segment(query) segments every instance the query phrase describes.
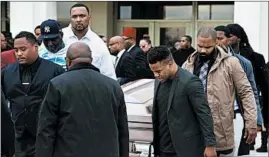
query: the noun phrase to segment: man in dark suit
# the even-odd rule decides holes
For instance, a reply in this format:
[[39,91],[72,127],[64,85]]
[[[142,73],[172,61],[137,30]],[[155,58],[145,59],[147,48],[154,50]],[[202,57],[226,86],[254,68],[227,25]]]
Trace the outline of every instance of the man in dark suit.
[[14,144],[14,139],[15,137],[13,123],[11,119],[11,116],[10,111],[8,107],[8,105],[3,92],[2,93],[2,89],[1,92],[1,129],[1,156],[4,157],[11,157],[13,156],[15,151]]
[[127,118],[126,108],[123,91],[118,83],[114,80],[101,74],[98,69],[91,64],[92,60],[91,51],[87,44],[80,42],[76,42],[71,45],[67,51],[67,63],[68,71],[62,75],[51,80],[49,84],[48,91],[43,102],[40,113],[39,124],[37,136],[36,149],[37,157],[111,157],[129,157],[129,138]]
[[113,36],[109,41],[109,45],[110,53],[115,56],[115,60],[114,63],[117,80],[120,84],[121,85],[125,84],[136,79],[134,78],[136,77],[133,71],[132,62],[132,58],[130,54],[125,50],[124,45],[124,41],[122,37],[120,36]]
[[135,73],[137,79],[141,79],[146,77],[145,76],[147,72],[147,64],[145,55],[143,53],[142,49],[137,45],[136,44],[136,30],[135,28],[127,27],[124,31],[122,35],[123,39],[124,39],[125,47],[126,50],[132,57],[133,62],[132,63],[133,69]]
[[35,146],[37,123],[38,112],[46,91],[49,80],[63,73],[64,69],[60,66],[52,62],[43,59],[38,57],[38,43],[33,33],[22,31],[15,38],[14,45],[15,53],[17,60],[16,62],[6,67],[2,70],[2,76],[1,83],[3,91],[5,98],[10,101],[10,107],[12,115],[12,119],[14,123],[15,127],[15,157],[35,157]]
[[211,116],[211,112],[207,102],[202,83],[199,78],[184,70],[177,65],[174,60],[170,51],[165,46],[153,47],[148,54],[148,59],[151,69],[156,77],[152,117],[153,121],[153,126],[154,138],[153,143],[155,155],[162,157],[200,157],[204,156],[209,157],[216,157],[216,142],[213,130],[213,120]]

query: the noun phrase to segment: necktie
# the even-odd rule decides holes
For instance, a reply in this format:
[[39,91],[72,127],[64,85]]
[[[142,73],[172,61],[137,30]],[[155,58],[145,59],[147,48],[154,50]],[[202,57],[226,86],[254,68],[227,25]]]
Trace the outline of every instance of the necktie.
[[200,72],[199,77],[201,80],[203,84],[205,92],[206,90],[206,85],[207,79],[207,75],[209,64],[208,66],[209,61],[205,62],[201,68]]
[[31,72],[30,68],[25,68],[22,72],[22,84],[24,87],[25,91],[27,91],[29,86],[31,82]]
[[120,57],[116,56],[115,61],[115,68],[116,68],[118,60],[118,58]]

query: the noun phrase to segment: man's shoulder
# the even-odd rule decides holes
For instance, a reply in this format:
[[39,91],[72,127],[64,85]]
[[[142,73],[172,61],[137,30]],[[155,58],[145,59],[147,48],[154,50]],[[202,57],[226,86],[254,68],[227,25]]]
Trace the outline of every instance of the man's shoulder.
[[123,58],[132,58],[132,56],[129,52],[125,50],[122,55]]
[[96,81],[99,82],[103,83],[107,85],[116,87],[116,86],[120,88],[120,86],[118,82],[111,78],[103,74],[102,74],[99,72],[92,70],[91,71],[96,74],[94,74],[95,78]]
[[59,65],[55,63],[45,59],[41,58],[40,58],[42,63],[46,68],[47,69],[55,69],[62,70],[63,68]]
[[193,81],[197,81],[197,80],[199,81],[200,79],[198,77],[187,70],[183,69],[184,68],[179,67],[179,78],[182,86],[182,84],[189,86],[188,85],[192,84]]
[[238,58],[238,60],[244,64],[244,66],[248,66],[246,67],[252,66],[251,62],[246,58],[238,54],[234,54],[234,56]]
[[254,52],[252,52],[253,56],[254,56],[260,59],[264,59],[264,56],[261,54],[257,52],[252,51]]
[[[74,80],[74,76],[76,76],[76,78],[80,78],[87,76],[89,76],[89,80],[92,80],[88,82],[86,83],[90,85],[90,86],[97,85],[101,87],[100,85],[105,86],[107,86],[115,88],[120,88],[120,85],[113,79],[102,74],[101,73],[91,69],[80,69],[76,70],[71,70],[64,73],[63,74],[56,77],[51,80],[53,83],[60,84],[58,83],[67,84],[72,84],[72,83],[77,80]],[[92,82],[92,84],[90,83],[89,82]]]
[[89,29],[87,33],[90,38],[91,42],[99,48],[103,48],[101,49],[106,48],[107,50],[107,47],[103,40],[97,35],[97,33],[90,29]]
[[2,72],[8,72],[13,73],[13,69],[14,71],[18,65],[18,62],[15,62],[6,66],[2,69]]
[[12,50],[8,50],[1,53],[1,57],[5,57],[14,56],[15,51],[13,48]]
[[178,66],[179,70],[179,76],[182,78],[190,79],[191,78],[196,76],[194,75],[190,72],[189,71]]
[[238,57],[234,56],[233,56],[227,55],[229,56],[226,56],[221,59],[221,63],[225,63],[224,64],[232,66],[233,65],[237,63],[240,63],[240,59]]
[[129,51],[134,51],[138,53],[142,53],[143,54],[144,53],[141,48],[137,45],[136,45]]
[[70,27],[71,26],[68,26],[62,29],[62,31],[64,36],[67,35],[69,35],[70,31],[72,31]]

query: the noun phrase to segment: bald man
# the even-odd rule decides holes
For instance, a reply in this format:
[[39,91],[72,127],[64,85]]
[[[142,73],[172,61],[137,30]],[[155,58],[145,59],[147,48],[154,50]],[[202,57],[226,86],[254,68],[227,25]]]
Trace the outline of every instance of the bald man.
[[133,70],[132,61],[132,57],[125,49],[124,43],[124,39],[120,36],[113,36],[109,41],[109,47],[111,54],[115,56],[114,67],[115,65],[115,70],[117,78],[118,83],[121,85],[125,84],[131,81],[135,80],[135,74]]
[[87,157],[91,156],[98,157],[128,157],[129,153],[129,136],[125,101],[122,89],[116,81],[108,77],[101,74],[98,69],[91,64],[92,61],[91,50],[87,45],[81,42],[76,42],[71,45],[67,51],[67,63],[68,71],[60,76],[50,81],[47,93],[43,102],[40,112],[39,124],[38,129],[36,147],[36,156],[41,157],[61,157],[65,156],[72,157]]

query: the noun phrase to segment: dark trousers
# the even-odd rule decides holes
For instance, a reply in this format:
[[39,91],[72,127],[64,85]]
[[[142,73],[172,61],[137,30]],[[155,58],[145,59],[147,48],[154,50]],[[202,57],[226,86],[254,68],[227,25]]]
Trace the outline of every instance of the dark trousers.
[[217,157],[220,157],[220,155],[226,155],[230,154],[235,150],[232,149],[228,149],[230,150],[218,151],[217,152]]
[[170,154],[164,153],[160,153],[160,156],[158,157],[180,157],[178,155],[173,153],[173,154],[168,153]]
[[21,127],[16,126],[18,127],[15,127],[15,156],[18,157],[35,157],[35,148],[36,136],[33,136],[30,132],[26,130],[24,126],[19,126]]
[[238,152],[238,156],[247,155],[251,154],[250,153],[250,145],[246,143],[246,139],[244,137],[245,129],[245,125],[244,128],[243,127],[241,138],[239,147]]

